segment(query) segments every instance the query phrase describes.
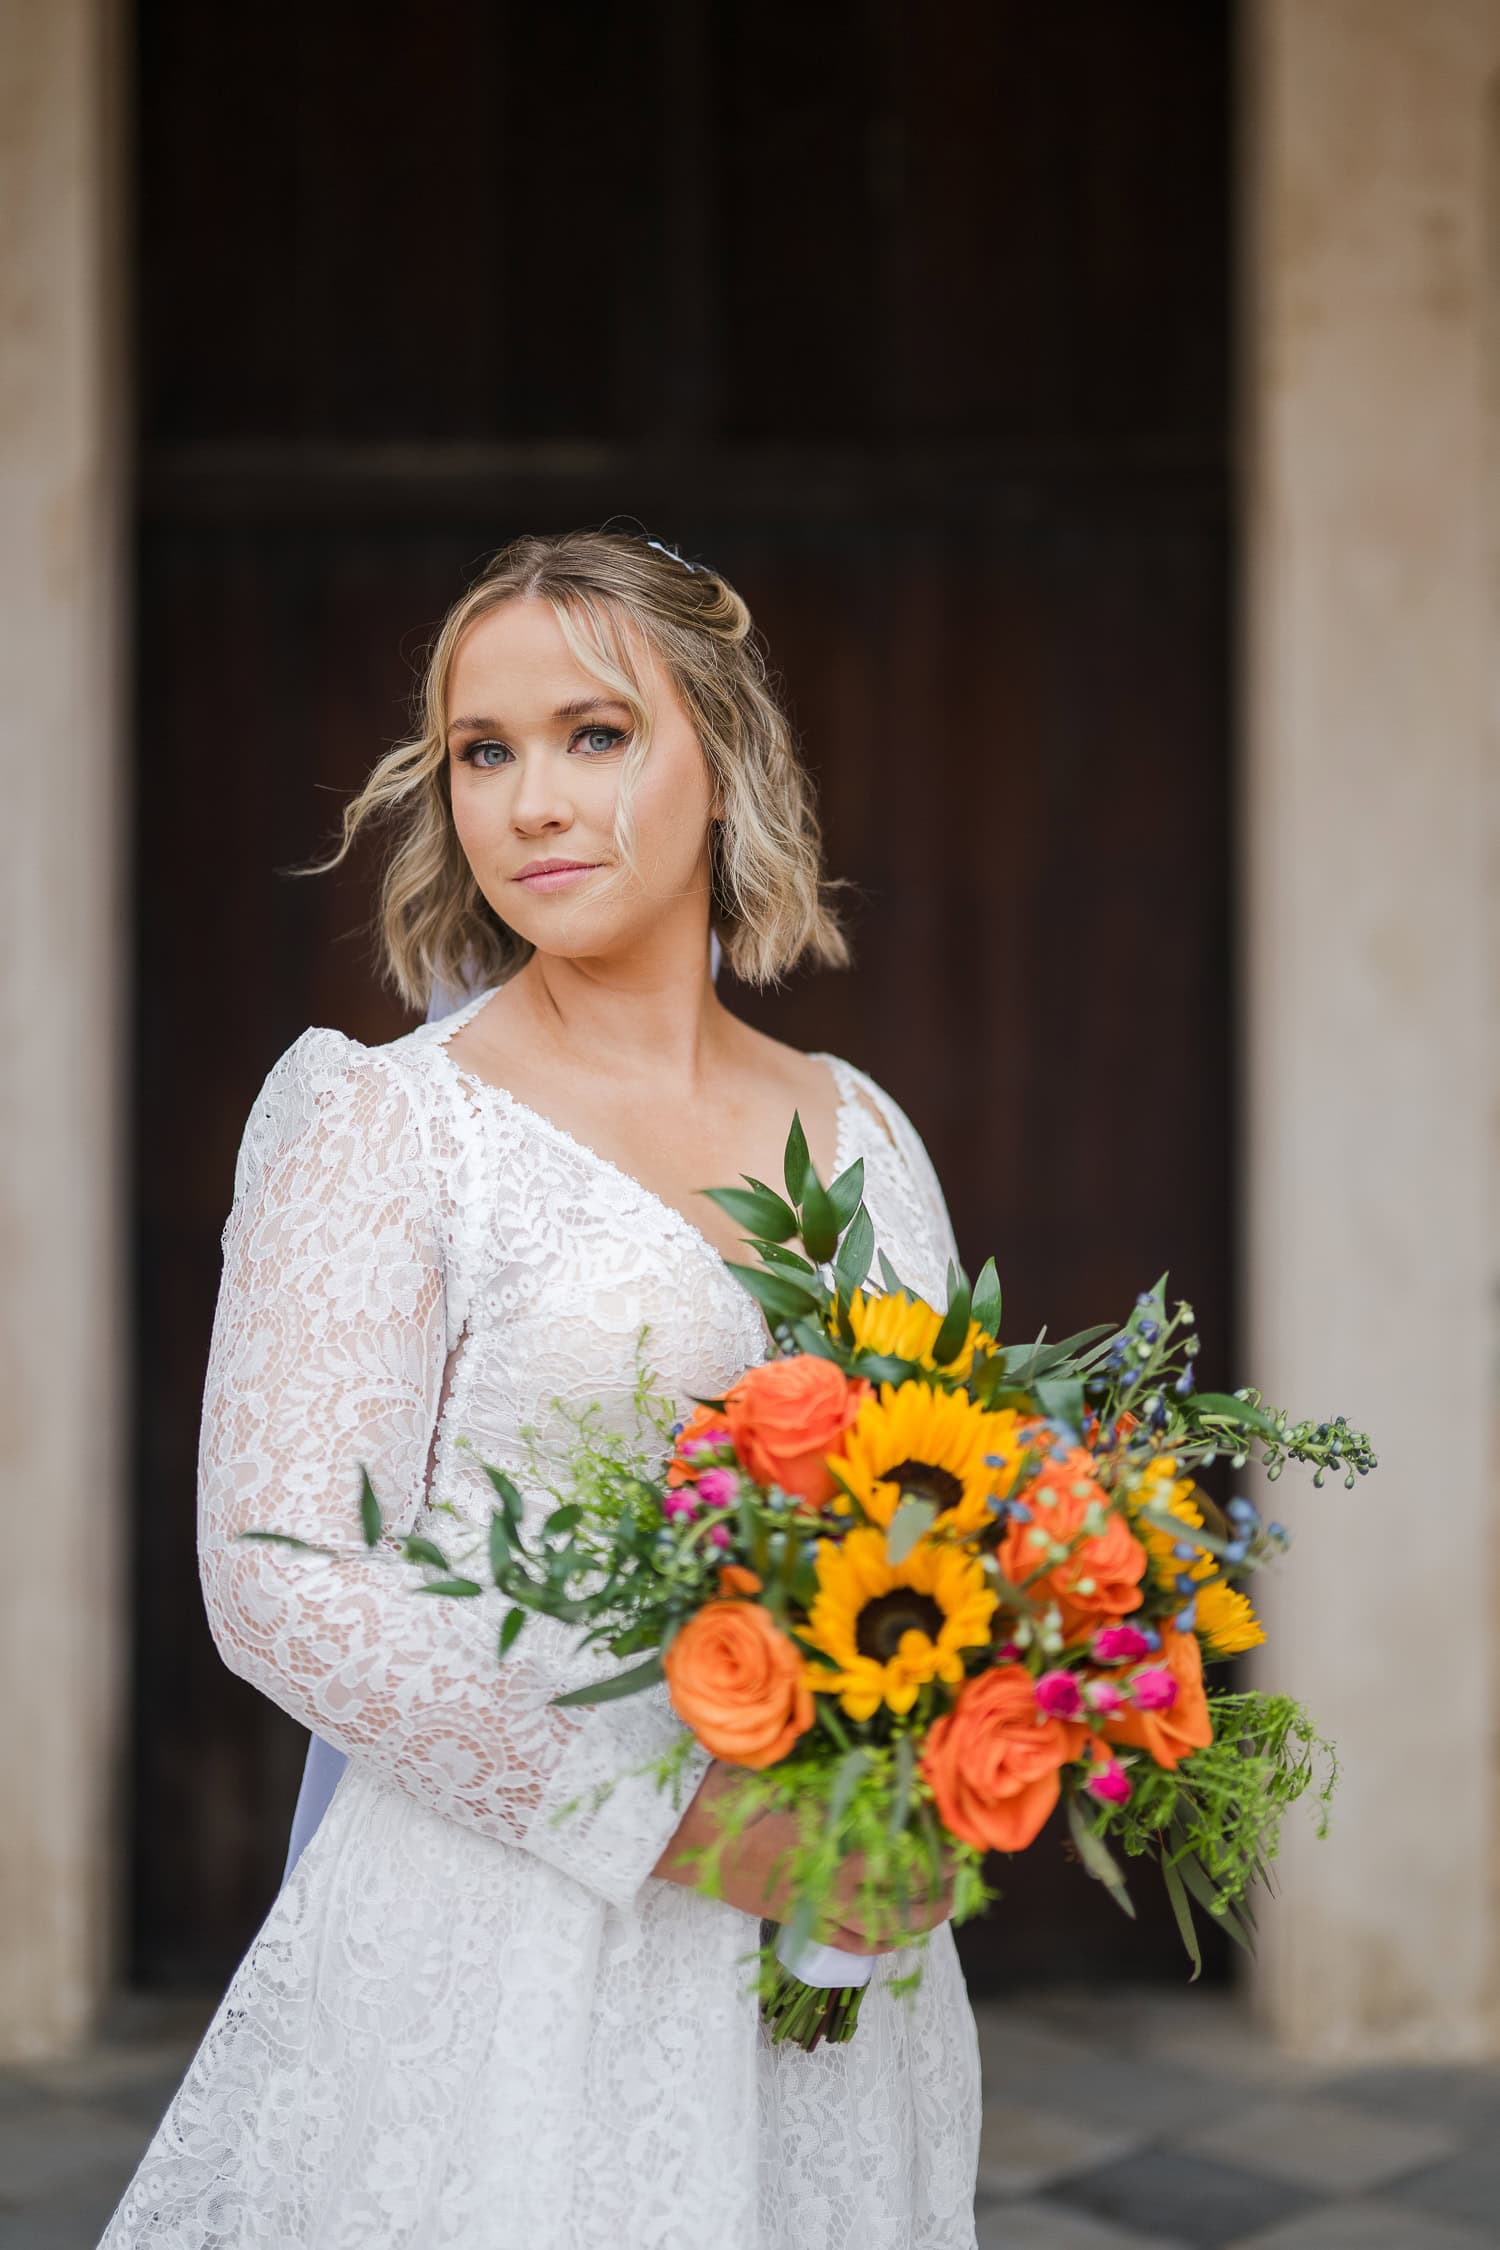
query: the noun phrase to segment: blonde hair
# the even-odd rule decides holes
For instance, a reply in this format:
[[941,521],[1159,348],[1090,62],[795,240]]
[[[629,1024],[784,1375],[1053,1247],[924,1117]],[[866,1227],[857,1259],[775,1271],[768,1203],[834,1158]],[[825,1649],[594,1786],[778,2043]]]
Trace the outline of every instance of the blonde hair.
[[764,649],[743,599],[725,579],[625,533],[587,530],[519,538],[500,551],[446,614],[431,644],[415,701],[412,736],[386,752],[344,812],[340,845],[318,869],[337,867],[370,823],[387,826],[392,836],[382,876],[376,924],[386,975],[408,1004],[425,1007],[434,985],[485,987],[507,981],[535,950],[488,905],[459,844],[451,807],[447,730],[449,678],[459,638],[475,620],[515,597],[545,600],[579,664],[630,707],[635,727],[622,764],[613,843],[624,870],[635,873],[634,786],[650,744],[651,719],[625,627],[638,628],[673,680],[704,752],[719,817],[710,825],[711,919],[734,975],[757,987],[773,982],[806,956],[824,966],[848,966],[849,942],[826,894],[850,886],[824,876],[813,787],[768,674]]

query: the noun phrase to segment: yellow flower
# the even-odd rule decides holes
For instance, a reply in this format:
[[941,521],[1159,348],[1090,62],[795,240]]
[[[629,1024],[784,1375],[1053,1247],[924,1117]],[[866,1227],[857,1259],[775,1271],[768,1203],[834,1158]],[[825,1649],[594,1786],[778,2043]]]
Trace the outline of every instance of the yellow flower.
[[[963,1537],[991,1523],[990,1495],[1005,1493],[1016,1474],[1024,1442],[1016,1435],[1020,1418],[1010,1409],[987,1413],[961,1392],[946,1392],[915,1378],[898,1386],[884,1382],[865,1399],[828,1462],[845,1490],[830,1502],[832,1513],[851,1514],[851,1495],[872,1522],[888,1527],[904,1491],[932,1500],[938,1510],[933,1527]],[[1007,1467],[993,1468],[985,1459],[990,1454],[1007,1456]]]
[[962,1650],[986,1644],[997,1597],[987,1584],[980,1558],[950,1543],[924,1538],[899,1565],[888,1562],[884,1531],[861,1525],[839,1540],[818,1540],[818,1590],[800,1638],[829,1657],[836,1669],[810,1662],[804,1679],[816,1691],[838,1693],[850,1719],[868,1720],[882,1704],[899,1715],[910,1710],[921,1687],[936,1679],[956,1687],[963,1680]]
[[[1171,1535],[1139,1521],[1133,1527],[1150,1554],[1152,1569],[1159,1582],[1170,1587],[1181,1572],[1199,1582],[1195,1625],[1212,1656],[1227,1657],[1264,1643],[1265,1633],[1247,1596],[1227,1583],[1203,1584],[1220,1567],[1215,1557],[1200,1549],[1191,1561],[1174,1557]],[[1196,1488],[1191,1479],[1176,1476],[1176,1457],[1162,1454],[1149,1463],[1131,1497],[1132,1506],[1147,1506],[1171,1516],[1188,1528],[1203,1528],[1204,1516],[1194,1497]]]
[[966,1382],[972,1372],[975,1349],[981,1339],[988,1345],[990,1339],[977,1321],[970,1321],[967,1336],[954,1358],[940,1369],[930,1356],[945,1315],[921,1299],[912,1299],[903,1291],[866,1295],[862,1289],[855,1290],[847,1308],[856,1346],[876,1353],[894,1355]]
[[1249,1600],[1240,1590],[1222,1582],[1202,1587],[1197,1598],[1196,1624],[1210,1657],[1229,1657],[1263,1643],[1266,1636]]

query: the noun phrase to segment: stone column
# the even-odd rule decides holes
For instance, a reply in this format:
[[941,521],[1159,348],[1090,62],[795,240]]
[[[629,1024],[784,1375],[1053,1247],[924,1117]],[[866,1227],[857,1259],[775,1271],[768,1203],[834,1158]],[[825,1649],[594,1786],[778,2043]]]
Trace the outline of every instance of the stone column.
[[1351,1493],[1293,1471],[1254,1495],[1295,1528],[1292,1556],[1263,1601],[1273,1637],[1260,1676],[1304,1694],[1345,1763],[1329,1838],[1294,1813],[1254,1988],[1259,2010],[1290,2047],[1319,2056],[1472,2056],[1496,2050],[1497,1383],[1496,810],[1496,99],[1500,16],[1496,0],[1244,0],[1242,64],[1242,486],[1245,538],[1241,791],[1243,979],[1247,1010],[1245,1367],[1278,1406],[1345,1415],[1374,1434],[1381,1467]]
[[124,1474],[119,1234],[125,1117],[122,751],[127,718],[122,633],[127,412],[122,342],[122,23],[110,0],[5,0],[0,26],[0,968],[0,1807],[0,2061],[57,2055],[87,2032],[113,1966],[122,1862],[117,1837]]

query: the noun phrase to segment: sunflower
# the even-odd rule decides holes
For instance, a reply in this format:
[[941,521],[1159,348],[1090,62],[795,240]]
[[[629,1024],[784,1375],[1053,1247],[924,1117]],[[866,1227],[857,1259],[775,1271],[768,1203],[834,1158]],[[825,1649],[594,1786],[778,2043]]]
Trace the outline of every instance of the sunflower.
[[[1222,1580],[1206,1585],[1220,1566],[1208,1551],[1198,1550],[1191,1561],[1174,1556],[1174,1542],[1169,1533],[1136,1521],[1134,1529],[1150,1555],[1153,1573],[1160,1584],[1172,1587],[1179,1572],[1197,1582],[1196,1627],[1212,1657],[1227,1658],[1265,1642],[1265,1633],[1246,1594]],[[1197,1488],[1191,1479],[1178,1476],[1175,1456],[1161,1454],[1147,1465],[1130,1501],[1137,1507],[1148,1506],[1177,1520],[1187,1529],[1202,1529],[1205,1520],[1194,1496]]]
[[839,1541],[819,1539],[817,1567],[818,1590],[800,1638],[832,1660],[835,1670],[811,1662],[804,1678],[813,1690],[839,1693],[845,1713],[853,1720],[870,1719],[882,1704],[898,1715],[910,1710],[922,1685],[937,1679],[956,1686],[963,1678],[961,1650],[986,1644],[997,1597],[987,1584],[981,1561],[958,1546],[924,1537],[899,1565],[888,1562],[884,1532],[862,1525]]
[[922,1300],[910,1298],[904,1290],[866,1295],[862,1288],[854,1291],[847,1307],[856,1348],[906,1359],[938,1373],[966,1381],[972,1372],[975,1350],[982,1339],[988,1345],[989,1337],[978,1321],[971,1320],[964,1342],[953,1359],[939,1368],[930,1355],[946,1316]]
[[[1018,1415],[1011,1410],[985,1411],[963,1393],[942,1391],[915,1379],[899,1385],[883,1383],[865,1399],[828,1462],[845,1489],[829,1503],[833,1513],[849,1515],[856,1500],[871,1522],[888,1527],[904,1492],[932,1501],[938,1510],[933,1526],[959,1536],[971,1534],[991,1522],[990,1495],[1005,1493],[1016,1476],[1024,1444]],[[992,1467],[985,1458],[991,1454],[1006,1457],[1006,1467]]]

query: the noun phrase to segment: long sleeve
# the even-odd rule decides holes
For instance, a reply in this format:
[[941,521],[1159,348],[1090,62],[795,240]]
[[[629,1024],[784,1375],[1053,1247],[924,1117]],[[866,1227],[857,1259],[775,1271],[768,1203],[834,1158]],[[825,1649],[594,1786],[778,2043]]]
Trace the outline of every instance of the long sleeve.
[[[553,1823],[548,1816],[580,1791],[658,1754],[683,1732],[660,1690],[586,1710],[549,1707],[558,1677],[526,1653],[526,1636],[503,1660],[497,1655],[498,1595],[455,1600],[419,1596],[415,1572],[361,1542],[357,1510],[359,1468],[366,1468],[383,1508],[388,1545],[412,1529],[423,1504],[446,1364],[445,1248],[433,1211],[417,1111],[400,1071],[375,1052],[325,1030],[306,1033],[270,1073],[242,1143],[207,1376],[199,1455],[199,1570],[212,1634],[224,1662],[305,1725],[437,1813],[532,1852],[616,1904],[632,1899],[679,1822],[683,1805],[644,1774],[622,1779],[602,1805]],[[331,1557],[237,1538],[248,1528],[282,1531],[335,1550]],[[687,1790],[708,1761],[695,1747]]]

